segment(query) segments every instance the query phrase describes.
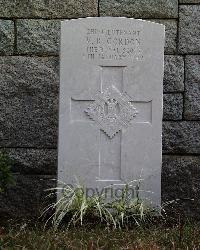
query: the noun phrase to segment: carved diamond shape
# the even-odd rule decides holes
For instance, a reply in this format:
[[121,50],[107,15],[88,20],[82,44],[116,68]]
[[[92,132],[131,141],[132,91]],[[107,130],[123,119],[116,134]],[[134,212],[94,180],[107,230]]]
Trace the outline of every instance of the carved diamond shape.
[[125,93],[121,93],[116,87],[112,85],[112,86],[108,88],[101,92],[99,92],[95,95],[94,100],[95,100],[85,111],[87,114],[100,128],[102,130],[112,139],[118,131],[119,132],[123,127],[127,127],[132,119],[137,115],[138,111],[133,106],[130,101],[130,97]]

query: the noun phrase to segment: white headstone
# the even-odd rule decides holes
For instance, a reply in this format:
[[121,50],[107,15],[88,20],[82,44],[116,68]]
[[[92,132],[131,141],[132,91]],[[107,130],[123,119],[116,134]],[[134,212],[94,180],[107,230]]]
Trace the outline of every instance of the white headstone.
[[102,17],[100,18],[91,18],[63,21],[61,27],[60,77],[60,98],[58,180],[68,184],[73,184],[77,178],[86,188],[101,191],[103,187],[113,184],[117,187],[135,179],[144,179],[142,187],[144,191],[142,196],[150,198],[156,205],[160,205],[161,193],[162,119],[164,40],[164,26],[147,21],[116,17]]

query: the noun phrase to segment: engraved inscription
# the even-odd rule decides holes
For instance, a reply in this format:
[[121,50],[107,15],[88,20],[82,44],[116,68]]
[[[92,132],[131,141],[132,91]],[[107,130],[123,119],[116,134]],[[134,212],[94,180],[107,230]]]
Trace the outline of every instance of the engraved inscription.
[[142,49],[141,45],[142,41],[142,30],[138,29],[133,30],[131,29],[102,29],[88,28],[86,32],[86,55],[89,60],[99,59],[104,60],[120,60],[127,59],[142,60]]

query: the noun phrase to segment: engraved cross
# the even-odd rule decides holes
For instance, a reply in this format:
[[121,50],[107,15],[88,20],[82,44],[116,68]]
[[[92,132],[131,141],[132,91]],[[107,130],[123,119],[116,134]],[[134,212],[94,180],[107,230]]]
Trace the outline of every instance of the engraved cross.
[[[123,181],[123,167],[121,166],[122,142],[123,133],[130,128],[134,127],[134,123],[146,123],[150,125],[152,120],[152,100],[139,100],[135,101],[129,96],[123,93],[124,89],[123,82],[123,72],[125,67],[113,66],[101,66],[100,94],[96,95],[95,94],[90,98],[86,98],[84,93],[76,97],[72,97],[71,108],[71,112],[73,121],[86,122],[91,121],[84,111],[88,112],[88,107],[93,111],[98,108],[98,111],[88,114],[93,121],[92,122],[99,127],[99,157],[98,161],[99,171],[96,178],[98,181],[119,182]],[[120,105],[125,107],[121,112],[123,113],[119,117],[120,111],[118,105],[120,101]],[[114,122],[114,130],[118,125],[117,133],[112,131],[112,126]],[[129,112],[129,116],[125,115],[124,112]],[[109,89],[114,89],[114,92],[110,91],[106,91]],[[103,117],[98,114],[103,112]],[[128,124],[128,129],[123,127]]]

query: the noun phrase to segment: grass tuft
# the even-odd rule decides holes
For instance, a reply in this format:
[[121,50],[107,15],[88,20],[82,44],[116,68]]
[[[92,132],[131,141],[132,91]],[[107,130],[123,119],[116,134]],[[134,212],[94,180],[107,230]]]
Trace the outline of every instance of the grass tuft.
[[54,196],[56,191],[59,198],[56,202],[51,204],[44,210],[43,215],[49,213],[49,211],[54,211],[53,212],[46,222],[46,226],[51,221],[54,229],[54,230],[58,230],[59,226],[66,223],[68,228],[72,225],[74,226],[79,225],[81,226],[89,221],[96,221],[107,227],[120,228],[133,225],[140,225],[147,221],[156,214],[159,212],[139,197],[139,187],[140,186],[136,185],[136,190],[135,195],[130,197],[129,191],[133,186],[133,181],[127,184],[122,188],[121,197],[110,200],[106,199],[105,193],[98,195],[88,196],[83,185],[81,185],[77,182],[75,186],[67,185],[60,187],[49,189],[50,192],[48,196]]

